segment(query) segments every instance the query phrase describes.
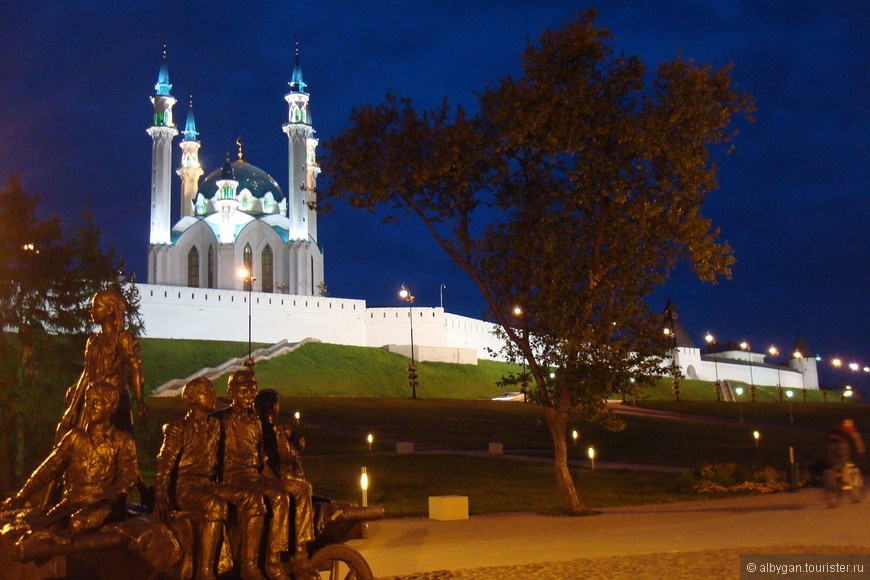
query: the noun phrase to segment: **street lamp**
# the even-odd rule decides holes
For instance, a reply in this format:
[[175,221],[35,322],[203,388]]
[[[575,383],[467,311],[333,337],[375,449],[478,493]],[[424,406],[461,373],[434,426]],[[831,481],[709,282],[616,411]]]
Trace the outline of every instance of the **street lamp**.
[[672,342],[672,355],[671,368],[673,375],[673,384],[672,388],[676,401],[680,401],[680,382],[678,376],[679,367],[677,361],[677,339],[675,330],[668,327],[663,328],[664,335],[670,338]]
[[743,393],[743,388],[741,387],[736,387],[735,392],[737,396],[738,407],[739,413],[740,422],[743,423],[743,419],[741,401],[740,397]]
[[595,470],[595,452],[594,448],[590,446],[588,449],[587,454],[590,460],[592,470]]
[[412,306],[415,299],[410,289],[404,282],[398,294],[400,298],[408,302],[409,310],[410,332],[411,363],[408,368],[409,376],[409,383],[412,389],[412,398],[416,399],[416,388],[418,384],[417,377],[417,370],[415,361],[414,344],[413,317],[413,313]]
[[714,366],[716,381],[716,388],[717,400],[720,400],[721,396],[721,388],[719,380],[718,369],[718,363],[715,349],[713,346],[715,343],[715,338],[712,334],[708,332],[705,336],[705,340],[708,345],[708,349],[712,350],[714,361]]
[[252,270],[243,267],[238,270],[238,275],[242,280],[248,289],[248,338],[249,353],[248,354],[248,360],[251,364],[253,363],[252,354],[252,297],[253,283],[256,279],[253,275]]
[[793,406],[792,402],[793,392],[792,390],[789,390],[785,392],[788,399],[789,405],[790,419],[790,423],[793,423]]
[[526,357],[525,350],[521,347],[523,347],[526,339],[527,333],[525,329],[525,320],[523,316],[524,312],[521,306],[515,305],[512,310],[513,315],[517,318],[520,319],[522,336],[521,340],[524,344],[520,347],[523,351],[522,356],[522,372],[520,384],[524,402],[527,402],[527,396],[528,384],[526,373]]
[[439,291],[440,293],[440,304],[442,311],[443,309],[443,291],[446,287],[446,284],[441,283]]
[[747,360],[749,364],[750,376],[750,388],[754,391],[754,381],[752,363],[752,358],[751,354],[750,345],[746,341],[742,341],[739,345],[741,349],[747,351],[748,355],[748,359]]

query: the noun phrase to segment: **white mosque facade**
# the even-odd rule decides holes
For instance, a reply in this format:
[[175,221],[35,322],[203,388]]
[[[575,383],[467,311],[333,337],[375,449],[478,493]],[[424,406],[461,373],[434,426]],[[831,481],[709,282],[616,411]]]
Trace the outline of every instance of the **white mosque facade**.
[[[413,307],[369,308],[364,300],[336,298],[325,296],[323,249],[317,235],[316,182],[319,172],[309,96],[303,81],[297,48],[287,101],[288,119],[282,128],[288,139],[288,178],[286,191],[267,173],[244,160],[240,143],[236,161],[227,161],[204,178],[198,155],[200,145],[191,104],[178,147],[176,192],[180,219],[171,226],[173,195],[173,141],[180,134],[175,124],[165,50],[153,96],[153,120],[147,131],[152,139],[151,213],[147,284],[139,284],[146,337],[267,343],[296,342],[312,339],[335,344],[387,348],[410,356],[409,331],[413,323],[415,359],[476,365],[477,360],[498,358],[501,346],[492,323],[449,313],[442,308]],[[675,347],[672,353],[684,377],[709,381],[721,380],[796,388],[818,389],[816,362],[808,351],[792,357],[787,366],[765,364],[765,355],[740,350],[705,354],[693,344],[674,315]]]

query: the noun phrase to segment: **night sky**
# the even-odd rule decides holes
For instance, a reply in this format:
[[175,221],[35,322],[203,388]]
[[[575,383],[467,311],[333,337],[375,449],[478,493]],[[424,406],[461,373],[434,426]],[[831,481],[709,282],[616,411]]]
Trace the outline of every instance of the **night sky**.
[[[565,1],[301,2],[75,2],[7,0],[0,44],[0,181],[19,174],[25,189],[42,197],[41,211],[74,226],[87,204],[109,243],[116,246],[144,283],[148,237],[151,140],[145,132],[152,114],[151,103],[165,37],[177,125],[183,126],[192,89],[205,175],[220,166],[227,151],[235,155],[235,138],[242,137],[246,160],[272,174],[286,191],[288,142],[280,127],[287,118],[286,94],[293,64],[294,43],[298,39],[317,135],[323,144],[346,127],[353,107],[382,100],[388,89],[412,98],[417,107],[432,108],[444,99],[473,108],[476,93],[502,76],[519,74],[519,54],[544,28],[554,28],[592,4]],[[734,154],[720,158],[720,188],[710,196],[704,208],[736,252],[733,280],[704,286],[683,270],[649,300],[656,311],[672,298],[690,335],[700,345],[707,330],[722,341],[747,339],[758,352],[773,344],[789,353],[799,332],[820,356],[870,364],[870,312],[865,298],[870,280],[866,234],[870,211],[866,199],[868,179],[870,4],[864,1],[609,0],[599,5],[599,24],[612,30],[616,51],[639,56],[651,70],[677,54],[719,66],[733,61],[736,84],[757,97],[756,123],[741,123]],[[410,284],[421,306],[439,306],[442,283],[444,307],[451,312],[480,318],[485,307],[475,287],[441,253],[418,222],[406,226],[382,225],[377,217],[343,206],[319,218],[319,238],[325,250],[326,281],[331,296],[366,299],[370,305],[400,305],[395,292],[403,281]],[[832,372],[823,381],[853,382],[847,374],[835,380]]]

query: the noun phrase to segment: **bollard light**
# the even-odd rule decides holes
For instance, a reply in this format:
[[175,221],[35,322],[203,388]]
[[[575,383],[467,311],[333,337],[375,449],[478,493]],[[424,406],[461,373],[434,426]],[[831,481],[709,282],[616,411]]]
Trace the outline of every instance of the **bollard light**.
[[362,470],[360,480],[360,485],[362,493],[362,506],[367,508],[367,498],[368,482],[368,478],[366,470],[366,467],[362,467]]
[[578,442],[579,434],[577,430],[575,429],[576,430],[572,430],[572,432],[571,436],[575,446],[576,446]]
[[588,449],[587,453],[591,463],[591,469],[594,470],[595,468],[595,452],[594,448],[590,446]]
[[372,447],[374,439],[373,434],[369,433],[367,437],[367,441],[370,453],[372,451]]
[[753,430],[753,436],[755,443],[756,447],[760,446],[759,445],[760,434],[759,431],[755,430],[754,432]]
[[294,414],[294,416],[297,427],[299,426],[301,419],[301,413],[298,411],[297,410]]

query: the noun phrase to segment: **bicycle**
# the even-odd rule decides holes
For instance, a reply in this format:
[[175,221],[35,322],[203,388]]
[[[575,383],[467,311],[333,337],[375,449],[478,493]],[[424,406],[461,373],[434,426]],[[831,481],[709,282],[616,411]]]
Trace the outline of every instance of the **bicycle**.
[[846,499],[853,503],[857,503],[862,500],[866,491],[863,476],[859,468],[854,463],[846,463],[841,468],[825,470],[823,474],[825,501],[830,508],[836,507]]

